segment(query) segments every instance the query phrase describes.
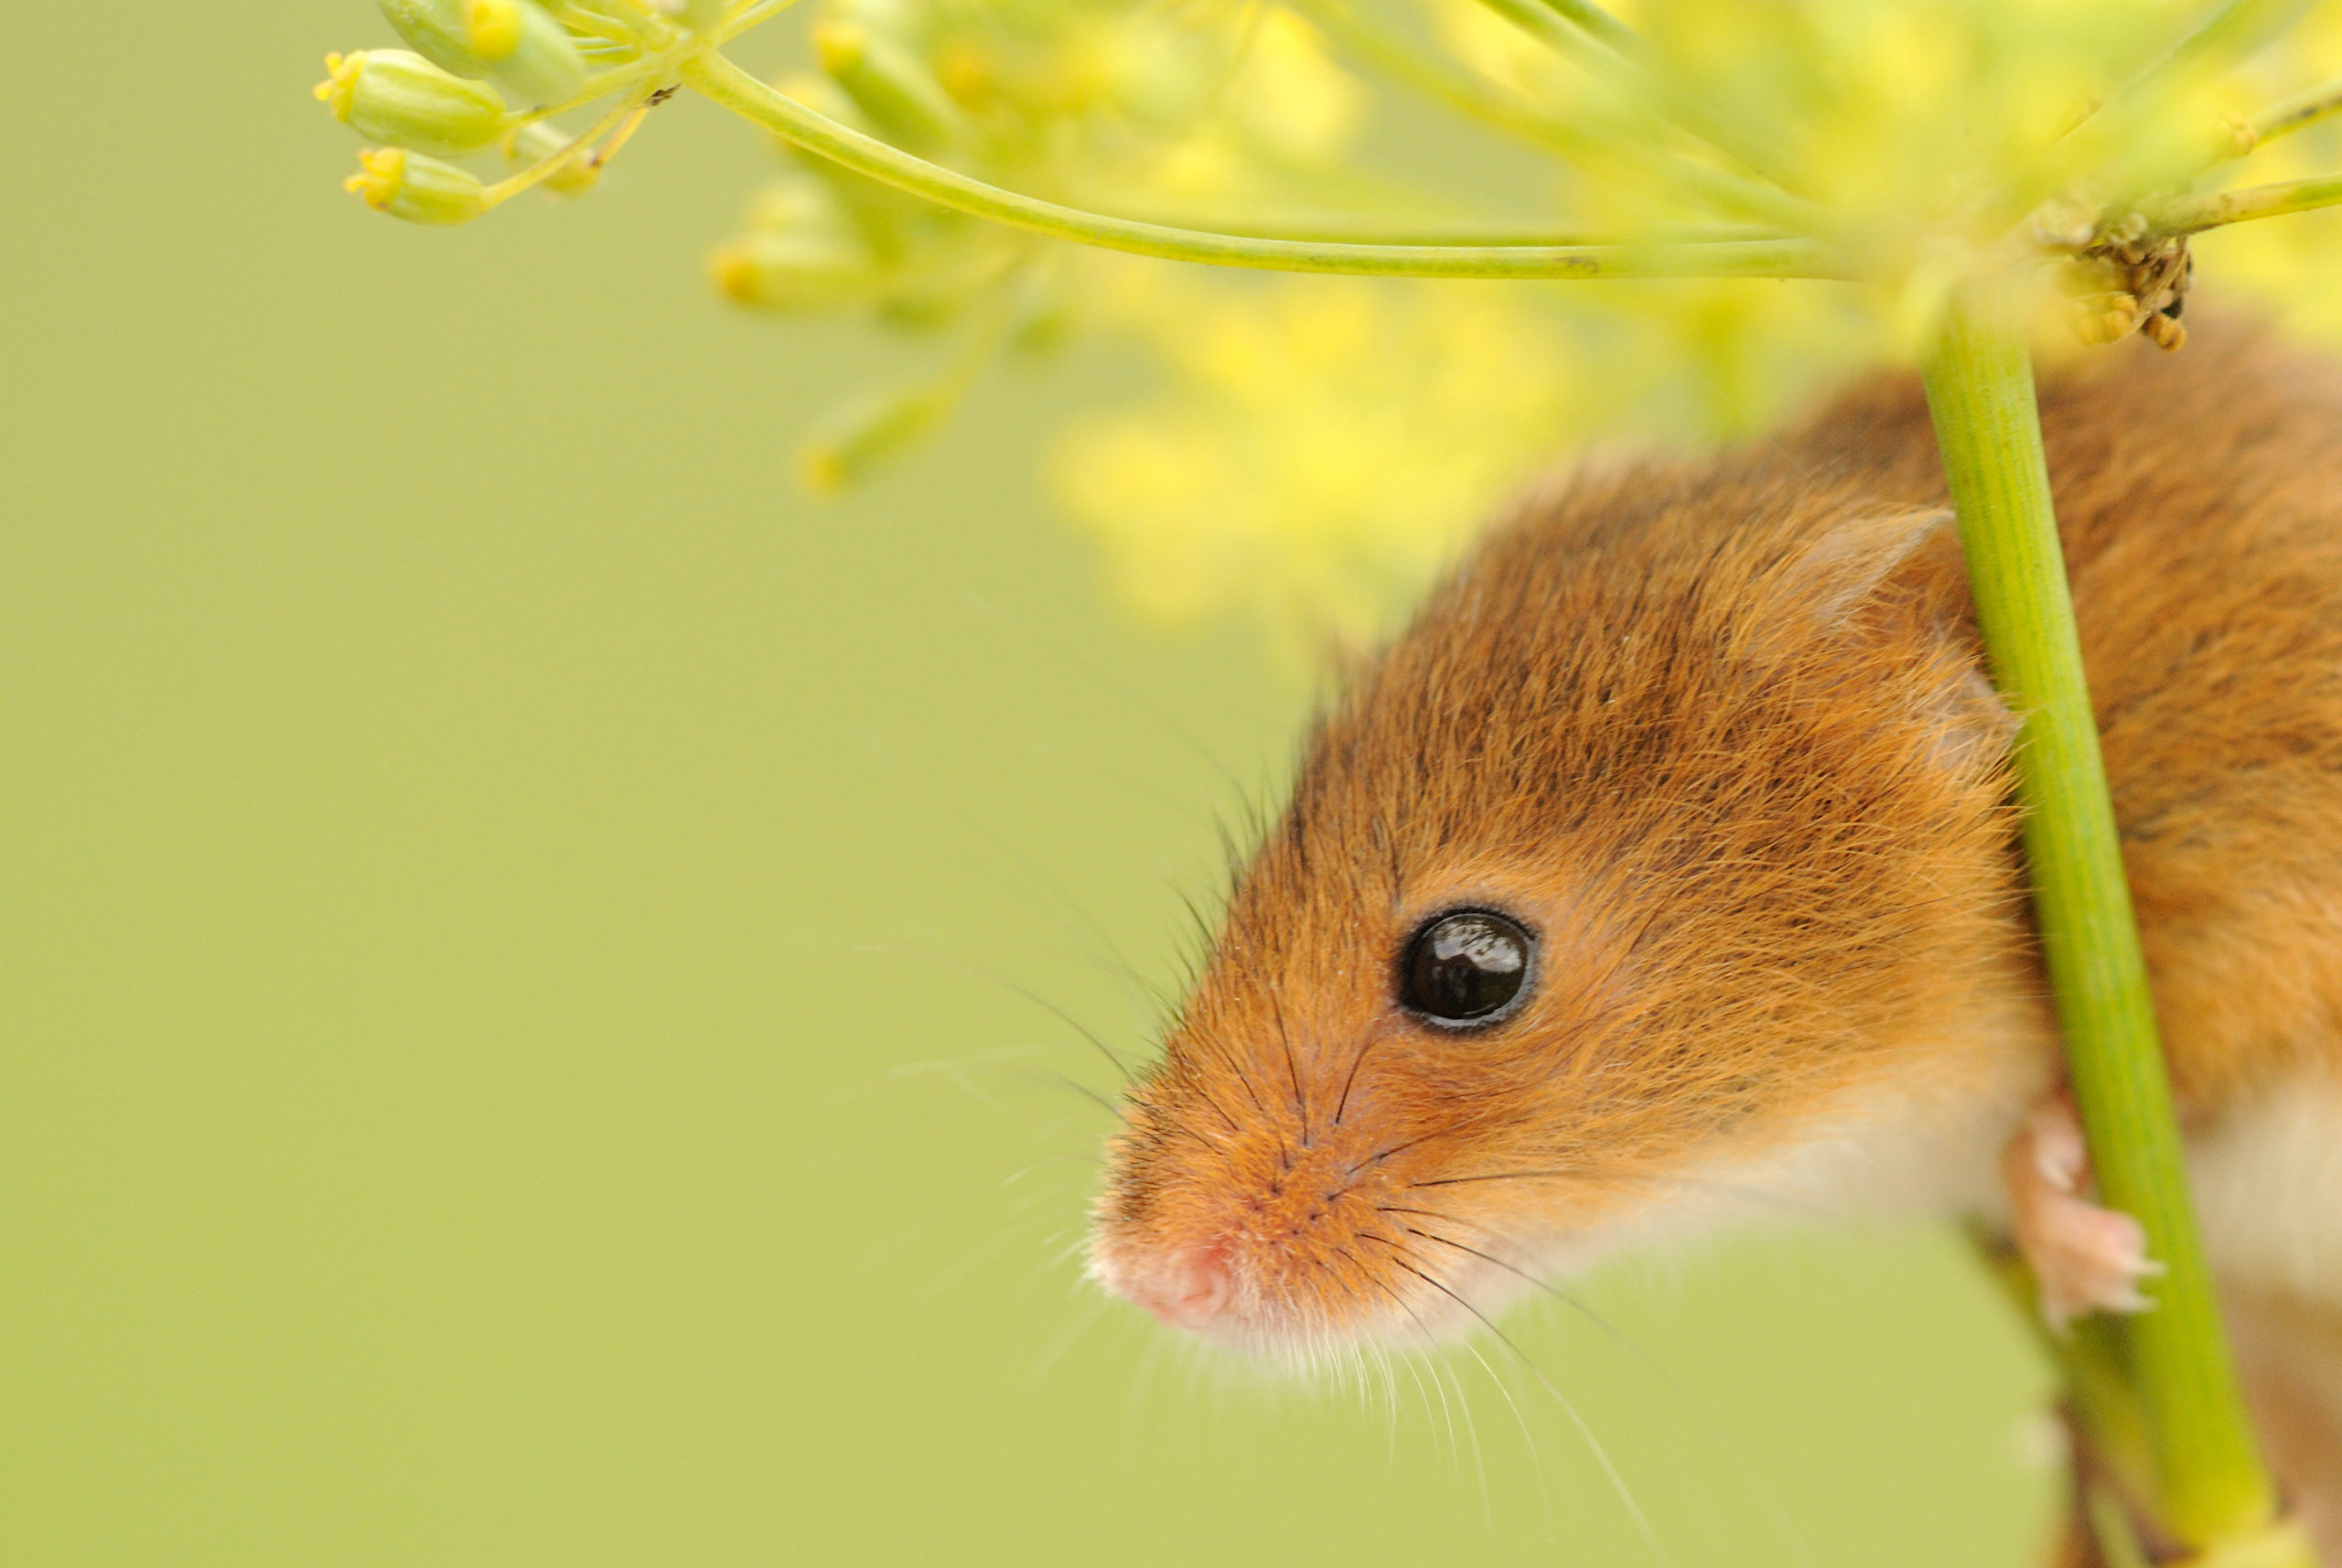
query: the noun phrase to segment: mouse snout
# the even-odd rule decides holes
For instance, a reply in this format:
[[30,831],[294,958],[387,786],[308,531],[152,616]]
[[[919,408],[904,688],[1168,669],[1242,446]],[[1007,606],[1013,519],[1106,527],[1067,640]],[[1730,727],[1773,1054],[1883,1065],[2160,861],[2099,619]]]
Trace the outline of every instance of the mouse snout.
[[1122,1282],[1123,1294],[1169,1326],[1193,1331],[1206,1328],[1219,1317],[1232,1295],[1233,1283],[1224,1247],[1208,1246],[1187,1249],[1164,1260],[1158,1267],[1139,1277]]

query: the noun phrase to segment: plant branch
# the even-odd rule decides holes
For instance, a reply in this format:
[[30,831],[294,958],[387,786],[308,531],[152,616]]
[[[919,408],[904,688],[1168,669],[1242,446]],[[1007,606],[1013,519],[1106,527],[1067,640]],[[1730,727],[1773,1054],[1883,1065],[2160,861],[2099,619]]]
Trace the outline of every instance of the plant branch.
[[2053,196],[2089,180],[2102,199],[2174,186],[2246,150],[2223,137],[2218,146],[2181,147],[2160,134],[2170,111],[2165,90],[2188,73],[2225,69],[2257,51],[2295,21],[2307,0],[2218,0],[2199,19],[2097,105],[2070,125],[1995,198],[1994,211],[2011,223]]
[[799,0],[762,0],[757,4],[726,18],[716,30],[720,41],[727,41],[757,27],[797,4]]
[[1297,0],[1298,7],[1363,59],[1396,81],[1481,124],[1573,159],[1621,162],[1660,178],[1715,210],[1821,238],[1832,230],[1825,209],[1767,183],[1670,154],[1643,139],[1579,125],[1505,95],[1492,94],[1489,81],[1458,69],[1428,48],[1391,35],[1359,17],[1347,0]]
[[1639,246],[1788,242],[1794,237],[1770,226],[1730,223],[1652,224],[1624,239],[1617,231],[1574,231],[1469,221],[1451,222],[1330,209],[1268,211],[1218,204],[1147,200],[1126,201],[1124,216],[1132,220],[1262,240],[1433,248],[1622,248]]
[[678,68],[682,80],[714,101],[811,153],[937,204],[1043,235],[1136,254],[1265,270],[1383,276],[1533,279],[1660,277],[1843,278],[1848,263],[1829,247],[1806,239],[1569,246],[1382,245],[1266,238],[1179,229],[1089,212],[1006,190],[919,158],[822,115],[710,51],[694,55]]
[[1723,121],[1694,97],[1665,81],[1653,52],[1621,24],[1582,0],[1480,0],[1488,8],[1597,77],[1620,81],[1633,98],[1643,100],[1657,122],[1671,122],[1785,191],[1791,188],[1778,156]]
[[[2146,1283],[2155,1307],[2122,1324],[2154,1454],[2160,1526],[2197,1550],[2284,1531],[2230,1363],[2189,1199],[2184,1158],[2120,852],[2051,503],[2028,351],[2017,306],[1973,286],[1957,295],[1921,369],[1970,572],[1980,627],[1995,682],[2024,722],[2015,751],[2018,794],[2041,944],[2098,1183],[2106,1204],[2138,1219],[2165,1274]],[[2305,1553],[2267,1559],[2308,1567]]]
[[1626,63],[1640,79],[1640,85],[1654,97],[1662,114],[1783,190],[1795,191],[1796,183],[1778,148],[1715,113],[1709,105],[1671,81],[1664,61],[1641,37],[1590,0],[1539,0],[1615,59]]
[[2253,136],[2252,149],[2342,112],[2342,81],[2336,80],[2281,102],[2247,122]]
[[2329,174],[2229,191],[2167,198],[2143,204],[2140,209],[2155,231],[2169,234],[2190,233],[2229,224],[2311,210],[2342,204],[2342,174]]

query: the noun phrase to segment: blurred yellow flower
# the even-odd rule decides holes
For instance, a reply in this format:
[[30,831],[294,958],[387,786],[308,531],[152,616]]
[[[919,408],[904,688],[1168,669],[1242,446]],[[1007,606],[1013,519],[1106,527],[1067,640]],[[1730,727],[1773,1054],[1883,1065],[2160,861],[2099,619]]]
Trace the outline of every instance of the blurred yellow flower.
[[[1248,612],[1296,634],[1359,637],[1412,597],[1510,489],[1595,443],[1684,445],[1758,431],[1833,380],[1910,354],[1950,288],[2024,234],[2078,248],[2143,197],[2201,184],[2255,111],[2342,72],[2342,0],[2322,0],[2277,48],[2249,48],[2293,18],[2290,0],[2229,6],[2197,44],[2178,43],[2209,14],[2199,0],[1631,0],[1607,7],[1640,38],[1574,27],[1550,0],[825,0],[813,34],[824,76],[787,85],[794,98],[989,183],[1080,209],[1241,235],[1559,234],[1640,241],[1787,234],[1827,247],[1857,283],[1456,284],[1243,275],[1082,252],[932,206],[807,155],[758,203],[714,270],[728,296],[767,310],[863,310],[895,328],[951,336],[928,381],[878,392],[858,407],[918,413],[863,421],[886,438],[817,441],[807,469],[835,480],[876,470],[945,417],[983,355],[1044,338],[1034,322],[1107,332],[1141,346],[1164,384],[1137,406],[1089,413],[1064,430],[1049,461],[1057,495],[1105,547],[1110,574],[1131,603],[1160,619]],[[2292,220],[2206,235],[2197,250],[2205,293],[2218,305],[2249,300],[2342,344],[2342,295],[2323,287],[2335,220]],[[2250,178],[2267,181],[2342,166],[2342,132],[2326,124],[2256,154]],[[2109,280],[2090,317],[2121,332],[2135,323]]]
[[[1129,602],[1159,619],[1247,610],[1290,630],[1358,637],[1410,598],[1511,488],[1595,441],[1681,444],[1759,430],[1832,379],[1903,355],[1930,308],[1935,278],[1913,238],[1958,221],[1959,208],[2074,132],[2100,98],[2146,65],[2195,12],[2189,5],[2106,0],[1822,0],[1760,7],[1695,0],[1621,9],[1645,31],[1678,89],[1775,130],[1796,188],[1824,201],[1856,248],[1909,252],[1883,265],[1868,298],[1832,285],[1715,283],[1528,285],[1227,278],[1151,263],[1108,263],[1092,314],[1153,349],[1171,384],[1147,404],[1077,419],[1054,447],[1051,474],[1062,503],[1105,544],[1112,575]],[[2199,240],[2215,303],[2266,310],[2342,344],[2342,292],[2328,286],[2339,215],[2240,226]],[[2175,76],[2134,156],[2185,161],[2216,144],[2221,123],[2342,71],[2342,6],[2331,5],[2245,70]],[[1429,34],[1495,90],[1602,114],[1619,112],[1546,45],[1477,0],[1420,0]],[[1643,181],[1572,182],[1579,211],[1630,233],[1676,199]],[[2342,165],[2342,132],[2317,126],[2262,154],[2253,177],[2279,179]]]
[[1054,446],[1049,471],[1058,498],[1104,544],[1114,583],[1135,608],[1166,621],[1241,609],[1303,638],[1361,639],[1405,605],[1523,478],[1609,437],[1674,444],[1760,429],[1823,377],[1843,373],[1877,351],[1859,313],[1830,292],[1747,283],[1590,285],[1225,278],[1156,263],[1117,263],[1092,307],[1161,356],[1170,385],[1147,404],[1076,418]]
[[1282,280],[1246,286],[1201,286],[1183,273],[1133,267],[1115,304],[1168,360],[1176,384],[1152,405],[1080,419],[1058,445],[1052,473],[1066,504],[1109,545],[1115,579],[1139,608],[1169,619],[1236,607],[1357,635],[1444,559],[1469,522],[1569,419],[1574,400],[1557,333],[1502,298],[1502,285],[1397,287],[1371,283]]

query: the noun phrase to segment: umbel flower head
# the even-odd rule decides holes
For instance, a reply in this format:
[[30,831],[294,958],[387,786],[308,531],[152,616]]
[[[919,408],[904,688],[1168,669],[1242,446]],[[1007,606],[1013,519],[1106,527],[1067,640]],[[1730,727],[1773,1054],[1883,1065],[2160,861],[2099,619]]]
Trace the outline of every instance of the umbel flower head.
[[[1607,11],[1584,0],[379,0],[405,48],[333,56],[319,97],[372,143],[350,188],[382,212],[443,225],[492,210],[530,188],[582,192],[670,92],[693,88],[780,135],[782,166],[710,267],[726,299],[776,315],[851,314],[935,343],[930,376],[843,402],[800,466],[820,489],[856,482],[916,448],[1001,354],[1037,354],[1083,330],[1135,344],[1161,368],[1164,389],[1141,407],[1084,414],[1050,459],[1061,498],[1104,542],[1134,603],[1171,618],[1246,605],[1284,623],[1356,631],[1406,597],[1519,474],[1591,441],[1699,440],[1761,427],[1820,379],[1912,350],[1960,281],[1987,274],[2033,280],[2068,346],[2141,331],[2179,343],[2192,263],[2342,336],[2342,295],[2311,286],[2322,249],[2315,229],[2259,224],[2188,247],[2192,230],[2323,201],[2301,177],[2342,163],[2329,114],[2341,102],[2342,0],[1628,0]],[[725,58],[739,34],[783,13],[803,16],[800,63],[768,85]],[[1394,274],[1382,282],[1258,279],[1133,260],[1112,250],[1257,267]],[[2220,196],[2245,157],[2269,186]]]

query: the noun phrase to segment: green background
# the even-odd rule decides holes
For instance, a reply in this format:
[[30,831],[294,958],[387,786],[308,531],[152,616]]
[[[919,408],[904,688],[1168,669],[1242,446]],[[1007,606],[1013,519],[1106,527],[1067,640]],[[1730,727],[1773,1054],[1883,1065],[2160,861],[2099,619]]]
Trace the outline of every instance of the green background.
[[[777,328],[724,312],[699,271],[766,157],[760,136],[688,98],[660,113],[595,196],[435,233],[378,220],[336,188],[355,145],[306,94],[324,50],[386,40],[365,0],[269,6],[11,7],[11,82],[0,106],[0,1561],[12,1564],[1659,1563],[1555,1396],[1498,1346],[1306,1389],[1212,1361],[1084,1286],[1072,1259],[1103,1115],[1048,1076],[1109,1082],[1090,1049],[1021,987],[1134,1045],[1151,1016],[1112,950],[1151,979],[1173,972],[1181,890],[1210,891],[1215,819],[1273,786],[1307,683],[1248,627],[1167,634],[1130,624],[1032,480],[1041,440],[1065,410],[1128,384],[1128,368],[1079,360],[1049,378],[994,377],[936,448],[865,496],[816,506],[793,490],[790,450],[810,417],[883,372],[888,347],[839,329]],[[2045,1379],[2014,1323],[1945,1237],[1773,1237],[1589,1282],[1615,1335],[1558,1306],[1517,1314],[1517,1343],[1603,1442],[1672,1563],[2018,1564],[2037,1552],[2054,1487],[2025,1436]]]

